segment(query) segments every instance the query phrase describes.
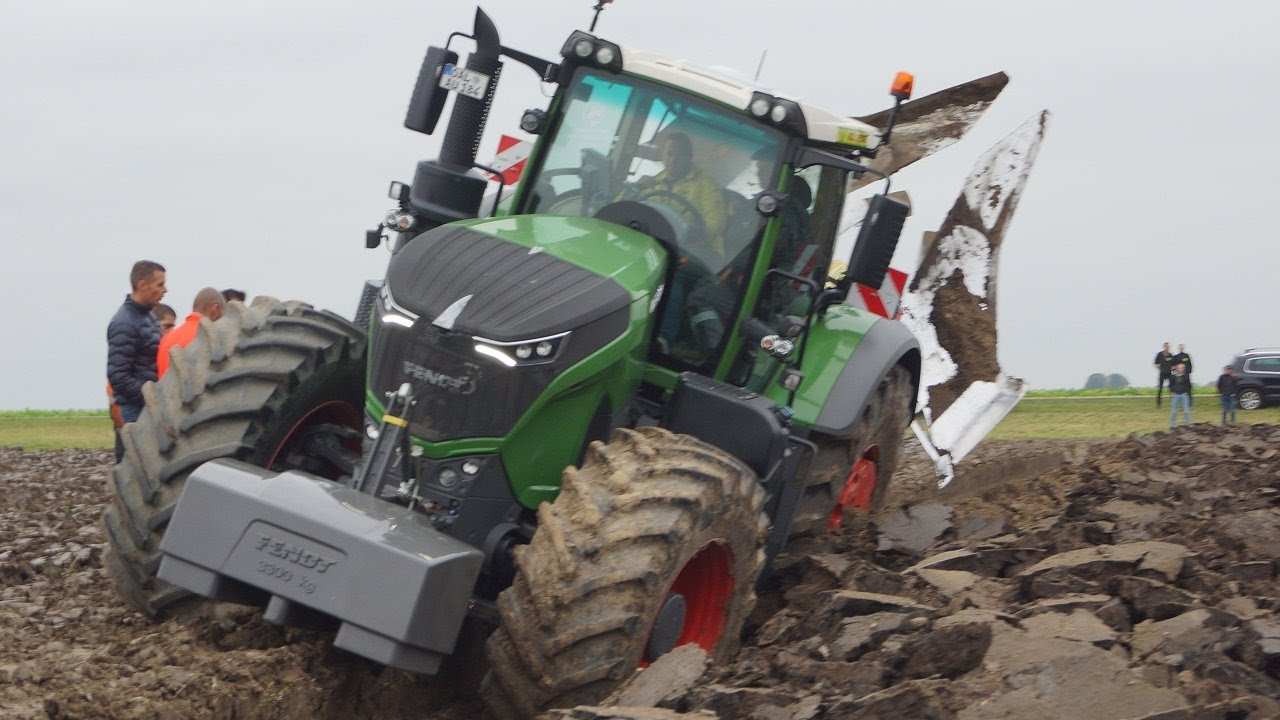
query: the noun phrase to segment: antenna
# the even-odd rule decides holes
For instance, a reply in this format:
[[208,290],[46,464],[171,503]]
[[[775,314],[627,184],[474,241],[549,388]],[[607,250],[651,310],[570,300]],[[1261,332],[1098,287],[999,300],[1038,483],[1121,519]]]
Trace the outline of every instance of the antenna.
[[760,78],[761,73],[767,56],[767,49],[761,51],[762,52],[755,75],[753,83],[754,82],[758,83]]
[[613,0],[597,0],[597,1],[594,7],[594,15],[588,32],[594,33],[600,15],[605,6],[613,2]]

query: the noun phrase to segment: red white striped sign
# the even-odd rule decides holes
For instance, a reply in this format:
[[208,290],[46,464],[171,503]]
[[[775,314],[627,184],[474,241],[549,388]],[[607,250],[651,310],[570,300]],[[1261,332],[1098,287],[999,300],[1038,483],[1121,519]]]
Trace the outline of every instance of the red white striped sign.
[[498,143],[498,152],[488,165],[501,173],[505,185],[513,185],[518,182],[533,147],[532,143],[505,134],[500,136]]
[[897,319],[901,311],[901,299],[909,276],[904,272],[890,268],[880,288],[877,290],[860,283],[855,283],[854,288],[847,299],[847,304],[870,312],[885,318]]

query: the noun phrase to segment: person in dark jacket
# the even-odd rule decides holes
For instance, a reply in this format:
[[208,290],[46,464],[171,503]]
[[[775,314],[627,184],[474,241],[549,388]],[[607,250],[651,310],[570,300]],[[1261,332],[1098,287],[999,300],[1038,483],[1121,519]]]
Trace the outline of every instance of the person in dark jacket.
[[[1182,364],[1187,370],[1187,379],[1189,383],[1192,376],[1192,356],[1187,354],[1187,347],[1182,343],[1178,343],[1178,351],[1174,355],[1174,365]],[[1188,395],[1187,400],[1188,407],[1196,406],[1196,396]]]
[[1178,363],[1172,368],[1169,385],[1171,396],[1170,430],[1174,429],[1179,407],[1183,408],[1183,424],[1189,424],[1191,420],[1191,408],[1190,404],[1191,384],[1190,377],[1185,365]]
[[[1220,396],[1222,407],[1222,425],[1235,424],[1237,418],[1236,409],[1237,401],[1238,383],[1232,366],[1226,365],[1217,381],[1217,388]],[[1228,423],[1228,413],[1230,417],[1230,423]]]
[[1156,355],[1153,363],[1158,371],[1157,400],[1157,407],[1161,407],[1161,401],[1162,391],[1164,387],[1169,381],[1171,369],[1173,365],[1173,355],[1170,349],[1170,342],[1164,342],[1162,348]]
[[[110,321],[107,331],[108,350],[107,376],[125,423],[136,421],[144,406],[142,387],[146,382],[156,380],[156,357],[161,334],[159,325],[151,310],[166,294],[164,266],[152,261],[142,260],[134,264],[130,274],[132,290]],[[123,455],[123,446],[117,432],[116,452],[117,462]]]
[[1172,365],[1183,364],[1185,367],[1186,376],[1190,377],[1193,372],[1193,366],[1191,357],[1185,350],[1185,344],[1179,344],[1178,352],[1173,355],[1172,360]]

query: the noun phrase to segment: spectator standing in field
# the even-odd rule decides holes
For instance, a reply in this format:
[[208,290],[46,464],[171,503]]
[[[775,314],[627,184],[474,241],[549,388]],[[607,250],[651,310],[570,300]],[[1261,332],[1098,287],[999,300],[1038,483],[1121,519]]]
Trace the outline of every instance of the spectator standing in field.
[[177,327],[160,341],[156,360],[157,376],[163,377],[169,366],[171,349],[175,347],[185,347],[196,338],[201,318],[206,317],[216,322],[223,314],[225,306],[224,297],[219,291],[211,287],[205,287],[198,292],[193,302],[193,312],[187,316],[182,325]]
[[[1173,355],[1172,362],[1173,365],[1181,364],[1185,366],[1185,373],[1190,384],[1193,372],[1193,366],[1191,357],[1185,350],[1185,344],[1179,344],[1178,348],[1178,352]],[[1193,403],[1193,395],[1189,394],[1188,398],[1189,408]]]
[[1179,344],[1177,353],[1172,356],[1171,366],[1181,364],[1185,366],[1185,372],[1188,377],[1193,373],[1193,365],[1191,356],[1185,350],[1185,344]]
[[[1220,397],[1222,408],[1222,425],[1235,424],[1237,417],[1236,411],[1238,384],[1232,366],[1226,365],[1217,381],[1217,387]],[[1230,417],[1230,423],[1228,423],[1228,413]]]
[[1162,348],[1156,355],[1153,363],[1158,371],[1157,402],[1157,407],[1161,407],[1161,399],[1163,388],[1169,381],[1171,369],[1173,365],[1173,355],[1170,350],[1170,342],[1164,342]]
[[1190,400],[1191,386],[1190,377],[1184,364],[1178,363],[1172,367],[1169,386],[1171,394],[1170,430],[1174,429],[1179,407],[1183,408],[1183,424],[1189,424],[1191,420],[1191,411]]
[[174,328],[176,324],[176,311],[169,305],[162,303],[157,303],[151,312],[156,318],[159,325],[162,337]]
[[221,294],[227,303],[233,301],[245,302],[247,297],[245,292],[232,288],[228,288],[221,291]]
[[[131,291],[110,321],[107,331],[108,350],[107,375],[115,401],[119,406],[124,423],[136,421],[144,406],[142,388],[145,383],[156,379],[156,354],[160,340],[160,327],[151,310],[166,294],[166,272],[163,266],[153,261],[141,260],[134,264],[130,273]],[[117,432],[116,455],[118,462],[123,454],[123,446]]]

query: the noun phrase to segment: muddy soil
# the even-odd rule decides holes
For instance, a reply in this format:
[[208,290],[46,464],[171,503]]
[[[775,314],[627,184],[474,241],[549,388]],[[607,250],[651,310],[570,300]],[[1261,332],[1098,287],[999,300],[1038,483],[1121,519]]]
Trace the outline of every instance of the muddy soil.
[[[1280,601],[1280,426],[1227,429],[1204,426],[1104,444],[1005,442],[980,447],[969,473],[938,493],[924,457],[909,453],[893,490],[891,507],[877,518],[852,518],[840,534],[801,539],[781,559],[745,631],[743,649],[733,663],[663,682],[642,709],[604,708],[565,711],[564,718],[708,717],[797,720],[874,717],[981,718],[1264,718],[1280,714]],[[156,624],[118,602],[101,565],[100,510],[107,497],[108,452],[0,452],[0,718],[483,718],[480,704],[456,691],[469,683],[459,678],[430,682],[331,649],[326,632],[279,628],[262,622],[254,611],[227,605]]]

